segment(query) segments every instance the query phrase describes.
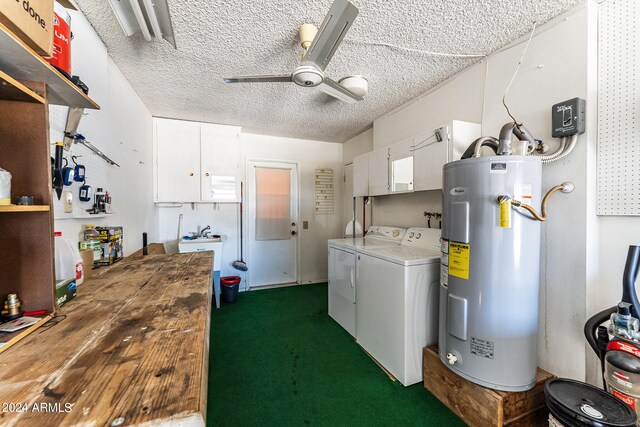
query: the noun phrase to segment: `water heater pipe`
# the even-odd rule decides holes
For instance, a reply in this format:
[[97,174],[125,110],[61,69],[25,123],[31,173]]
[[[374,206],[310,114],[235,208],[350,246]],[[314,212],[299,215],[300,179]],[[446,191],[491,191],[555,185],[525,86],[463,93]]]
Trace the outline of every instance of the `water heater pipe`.
[[[542,156],[541,160],[543,164],[546,164],[557,161],[565,157],[572,152],[576,145],[578,136],[579,135],[575,134],[571,138],[569,145],[565,150],[559,153],[557,152],[549,156]],[[562,147],[564,144],[564,137],[563,142]]]
[[575,188],[573,183],[569,182],[565,182],[565,183],[555,186],[548,191],[545,195],[542,201],[541,205],[541,209],[542,215],[538,214],[536,210],[532,207],[518,200],[513,199],[508,196],[503,195],[498,197],[498,202],[501,203],[505,201],[510,200],[512,206],[525,208],[536,220],[543,222],[548,218],[546,209],[547,203],[549,199],[555,192],[560,191],[567,193],[572,192]]
[[497,151],[499,142],[495,137],[488,136],[486,137],[481,137],[475,140],[465,151],[461,157],[461,159],[467,159],[472,157],[477,158],[481,156],[481,146],[487,146],[491,148],[497,155]]

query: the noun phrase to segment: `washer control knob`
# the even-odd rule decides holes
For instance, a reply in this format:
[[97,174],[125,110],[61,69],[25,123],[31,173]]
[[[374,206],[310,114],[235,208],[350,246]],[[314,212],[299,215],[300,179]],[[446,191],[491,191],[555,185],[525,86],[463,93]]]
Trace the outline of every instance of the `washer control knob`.
[[421,233],[416,233],[416,239],[420,239],[421,235]]
[[414,233],[412,232],[410,233],[409,234],[409,238],[413,238],[414,237]]

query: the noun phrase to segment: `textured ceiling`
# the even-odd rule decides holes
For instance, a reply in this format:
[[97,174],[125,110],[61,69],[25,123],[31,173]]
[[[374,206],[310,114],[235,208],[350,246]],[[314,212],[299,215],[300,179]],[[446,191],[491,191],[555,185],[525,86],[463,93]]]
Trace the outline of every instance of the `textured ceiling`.
[[299,138],[343,142],[369,127],[374,120],[424,92],[477,61],[479,59],[437,57],[380,46],[367,45],[361,41],[388,43],[417,49],[453,53],[490,53],[527,33],[533,21],[543,23],[581,2],[574,0],[351,0],[361,11],[326,70],[326,74],[336,80],[347,75],[359,74],[367,77],[370,87],[368,96],[360,103],[350,104],[334,99],[315,88],[304,88],[291,83],[224,84],[222,77],[237,74],[287,74],[299,64],[302,51],[296,31],[303,22],[320,25],[333,0],[220,0],[212,1],[168,0],[177,47],[176,51],[167,43],[148,43],[138,33],[128,39],[123,33],[107,1],[75,0],[106,45],[110,55],[154,116],[243,126],[244,131]]

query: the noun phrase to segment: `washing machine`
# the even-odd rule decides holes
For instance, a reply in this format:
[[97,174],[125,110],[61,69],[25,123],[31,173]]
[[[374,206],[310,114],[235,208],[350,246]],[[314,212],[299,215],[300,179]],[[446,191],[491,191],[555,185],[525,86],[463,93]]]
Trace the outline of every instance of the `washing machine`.
[[406,230],[401,228],[388,226],[371,226],[364,237],[328,240],[328,312],[331,317],[354,337],[356,333],[356,262],[357,251],[365,248],[377,246],[398,246],[405,235]]
[[440,229],[408,228],[400,245],[394,246],[363,248],[357,252],[357,267],[356,271],[358,295],[358,301],[356,309],[356,339],[360,346],[365,350],[403,385],[407,386],[423,381],[422,356],[424,346],[437,344],[440,265]]

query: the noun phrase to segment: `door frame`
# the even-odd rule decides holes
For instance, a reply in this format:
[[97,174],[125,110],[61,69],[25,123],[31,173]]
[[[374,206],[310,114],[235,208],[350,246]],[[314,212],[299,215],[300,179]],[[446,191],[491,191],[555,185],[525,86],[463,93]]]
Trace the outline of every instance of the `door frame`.
[[243,217],[243,244],[245,249],[245,257],[249,268],[246,274],[246,290],[251,290],[251,276],[252,272],[251,267],[251,255],[250,246],[251,240],[249,219],[250,213],[250,209],[254,209],[249,200],[250,186],[254,186],[254,182],[249,182],[249,169],[257,163],[263,163],[267,164],[272,163],[285,164],[289,164],[296,167],[296,172],[295,181],[297,188],[297,195],[295,205],[298,217],[296,222],[297,231],[295,247],[295,266],[296,270],[295,283],[256,286],[255,289],[267,289],[275,287],[286,286],[299,285],[301,276],[300,261],[301,256],[300,251],[301,246],[300,242],[301,236],[300,230],[301,212],[301,199],[300,166],[299,161],[247,157],[245,160],[245,180],[244,190],[242,195],[244,208],[242,213]]

